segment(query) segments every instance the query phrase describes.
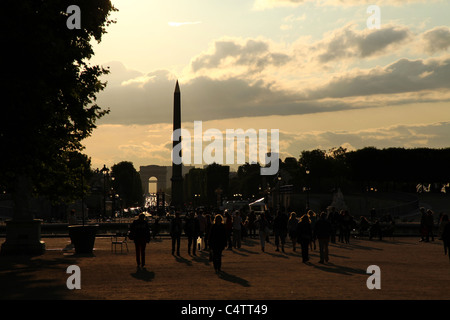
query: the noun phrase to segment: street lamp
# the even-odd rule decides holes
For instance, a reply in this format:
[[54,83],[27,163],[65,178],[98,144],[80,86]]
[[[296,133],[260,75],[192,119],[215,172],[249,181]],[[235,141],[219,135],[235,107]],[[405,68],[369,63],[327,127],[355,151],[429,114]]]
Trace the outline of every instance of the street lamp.
[[194,207],[196,208],[199,204],[199,202],[200,194],[194,194]]
[[85,218],[84,201],[84,167],[82,164],[81,169],[81,187],[82,197],[81,201],[82,217],[82,221],[84,227],[85,222]]
[[277,176],[278,184],[278,211],[281,211],[281,179],[282,181],[281,175],[278,174]]
[[100,171],[103,175],[104,189],[103,187],[104,198],[103,215],[105,219],[106,217],[106,178],[108,174],[109,170],[110,169],[105,166],[107,165],[104,165],[102,169]]
[[310,172],[309,168],[308,170],[307,168],[306,171],[305,170],[307,176],[306,180],[307,184],[306,188],[307,194],[307,200],[306,209],[309,210],[309,205],[310,207],[309,200],[309,177],[308,179]]

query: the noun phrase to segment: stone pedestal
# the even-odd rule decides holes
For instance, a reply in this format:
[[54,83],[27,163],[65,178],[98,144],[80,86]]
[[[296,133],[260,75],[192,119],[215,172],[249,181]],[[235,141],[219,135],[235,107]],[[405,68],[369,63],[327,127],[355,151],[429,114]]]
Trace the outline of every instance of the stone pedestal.
[[39,255],[45,253],[45,243],[41,239],[41,220],[37,219],[31,219],[29,220],[12,220],[6,221],[6,241],[2,244],[0,253],[3,255],[20,254],[24,254]]

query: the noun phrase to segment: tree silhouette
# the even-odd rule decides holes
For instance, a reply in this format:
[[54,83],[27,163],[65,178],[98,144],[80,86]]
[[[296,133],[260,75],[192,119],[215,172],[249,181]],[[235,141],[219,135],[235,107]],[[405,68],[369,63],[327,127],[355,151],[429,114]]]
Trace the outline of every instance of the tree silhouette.
[[116,10],[108,0],[81,0],[76,2],[81,10],[81,29],[68,29],[66,24],[69,14],[66,13],[68,2],[53,0],[40,1],[26,0],[19,1],[5,0],[2,4],[0,19],[2,29],[0,40],[4,46],[2,74],[0,85],[2,92],[2,115],[0,119],[0,147],[4,156],[0,157],[0,184],[6,187],[9,192],[21,191],[21,197],[32,191],[38,194],[61,193],[60,195],[73,193],[73,188],[51,188],[51,184],[60,183],[66,186],[71,184],[74,188],[80,184],[75,181],[81,177],[74,172],[81,172],[81,167],[89,167],[89,160],[80,153],[83,149],[81,141],[90,135],[95,127],[95,121],[110,112],[99,107],[95,102],[97,93],[105,88],[106,83],[98,79],[109,71],[97,65],[90,65],[89,60],[93,54],[91,39],[100,42],[106,28],[112,21],[108,20],[109,13]]
[[115,178],[112,184],[114,191],[120,195],[123,200],[126,207],[133,207],[137,205],[141,206],[143,202],[143,193],[141,179],[139,174],[134,167],[132,162],[124,161],[114,165],[112,169],[111,175]]

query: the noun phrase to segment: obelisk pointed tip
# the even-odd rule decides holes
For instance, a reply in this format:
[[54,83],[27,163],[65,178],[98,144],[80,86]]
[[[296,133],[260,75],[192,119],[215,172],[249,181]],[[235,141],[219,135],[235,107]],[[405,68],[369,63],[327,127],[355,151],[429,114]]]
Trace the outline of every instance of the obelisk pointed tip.
[[180,91],[178,80],[176,82],[175,92],[177,93],[181,92]]

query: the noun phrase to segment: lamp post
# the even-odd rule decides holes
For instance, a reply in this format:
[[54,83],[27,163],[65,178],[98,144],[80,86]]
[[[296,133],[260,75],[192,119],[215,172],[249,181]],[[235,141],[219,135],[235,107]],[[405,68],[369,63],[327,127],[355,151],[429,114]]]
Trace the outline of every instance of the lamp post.
[[305,169],[307,170],[305,171],[307,176],[306,181],[307,187],[306,185],[307,199],[306,208],[308,211],[310,206],[309,201],[309,177],[310,171],[309,169]]
[[271,197],[271,188],[268,182],[267,185],[267,186],[264,193],[265,201],[266,205],[269,206],[269,200],[272,199],[271,204],[270,202],[270,207],[273,207],[273,197]]
[[277,178],[278,182],[278,211],[281,211],[281,181],[282,179],[280,175],[278,174]]
[[106,180],[109,170],[110,169],[105,166],[107,165],[104,165],[100,172],[102,172],[103,176],[103,184],[104,182],[103,191],[104,195],[103,204],[103,215],[105,219],[106,217]]
[[112,217],[115,218],[116,216],[116,202],[119,198],[120,196],[116,192],[115,176],[112,173],[111,176],[111,185],[110,192],[112,203],[112,211],[111,209]]
[[81,194],[82,199],[81,200],[82,218],[82,223],[84,227],[85,222],[85,218],[84,203],[84,167],[82,164],[81,169],[81,188],[82,196]]
[[200,194],[194,194],[194,210],[199,204],[199,202]]

